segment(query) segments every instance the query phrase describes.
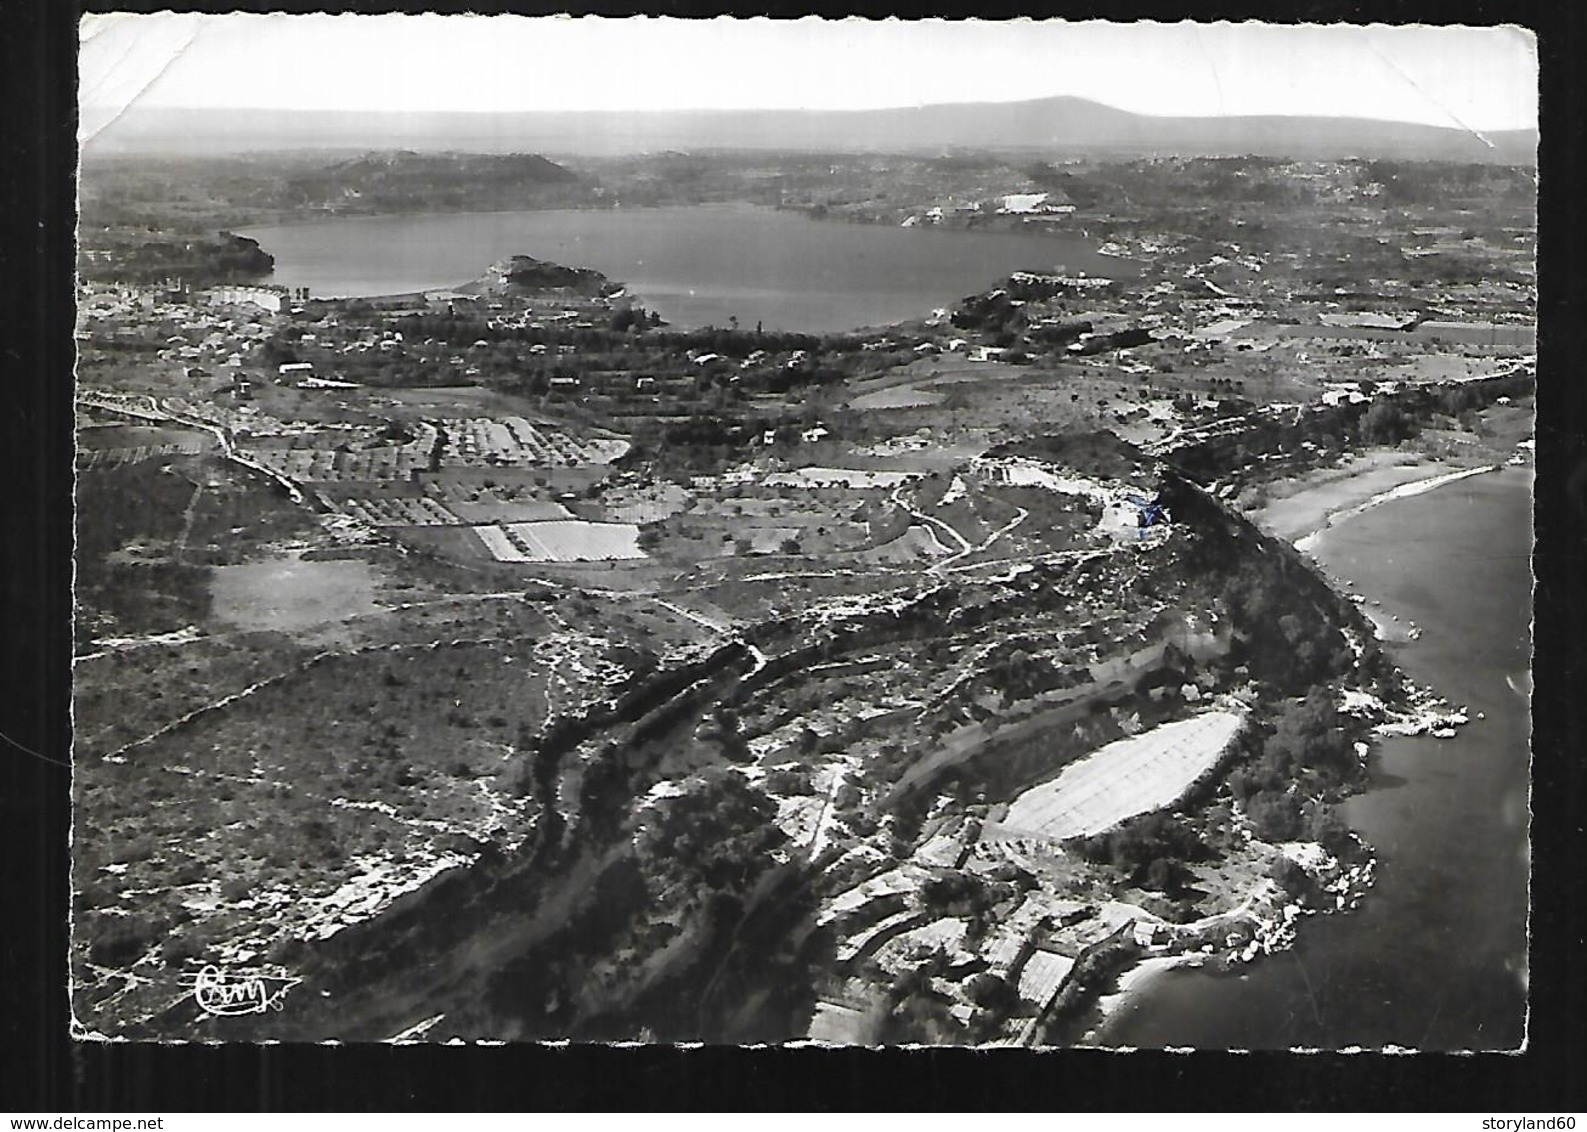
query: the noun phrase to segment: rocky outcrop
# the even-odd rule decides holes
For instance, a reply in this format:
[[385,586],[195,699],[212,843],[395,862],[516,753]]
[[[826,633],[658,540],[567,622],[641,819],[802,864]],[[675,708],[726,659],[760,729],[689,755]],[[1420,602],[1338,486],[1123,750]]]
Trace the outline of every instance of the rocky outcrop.
[[599,296],[621,289],[600,272],[589,269],[567,267],[520,254],[492,265],[477,286],[486,293],[521,296],[549,291],[567,291],[584,296]]

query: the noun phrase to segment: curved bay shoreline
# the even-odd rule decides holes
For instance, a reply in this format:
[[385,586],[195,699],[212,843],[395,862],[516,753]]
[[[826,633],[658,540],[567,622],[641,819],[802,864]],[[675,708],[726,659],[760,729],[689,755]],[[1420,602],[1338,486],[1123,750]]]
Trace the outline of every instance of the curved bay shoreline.
[[[1359,517],[1388,506],[1381,515],[1393,537],[1424,542],[1423,534],[1403,520],[1416,497],[1432,492],[1446,494],[1452,485],[1473,481],[1506,490],[1523,475],[1529,492],[1531,469],[1429,460],[1392,450],[1354,455],[1343,467],[1319,469],[1296,477],[1278,489],[1283,495],[1250,511],[1248,516],[1263,528],[1290,541],[1310,557],[1330,584],[1356,601],[1382,607],[1385,615],[1373,616],[1381,639],[1407,650],[1397,658],[1413,680],[1428,677],[1430,648],[1416,644],[1422,633],[1411,620],[1401,624],[1398,604],[1380,576],[1361,586],[1342,576],[1343,556],[1334,545],[1353,533]],[[1214,981],[1231,978],[1240,965],[1193,953],[1148,956],[1125,970],[1098,1000],[1089,1026],[1077,1044],[1117,1049],[1202,1045],[1168,1037],[1176,1022],[1151,1019],[1165,1010],[1182,1020],[1211,994]],[[1380,805],[1374,797],[1406,780],[1384,769],[1384,763],[1402,759],[1407,746],[1436,744],[1434,738],[1389,738],[1376,742],[1371,756],[1371,780],[1347,801],[1346,810]],[[1305,962],[1317,963],[1315,952],[1290,962],[1305,980]],[[1384,563],[1394,563],[1398,548],[1389,540],[1382,543]],[[1296,945],[1296,935],[1273,940],[1275,953]],[[1323,1048],[1326,1042],[1278,1042],[1286,1048]],[[1268,1048],[1269,1043],[1243,1040],[1226,1048]],[[1430,698],[1459,691],[1442,687],[1434,675]],[[1271,994],[1266,985],[1226,995]],[[1339,1048],[1359,1048],[1371,1038],[1334,1043]],[[1200,976],[1200,995],[1186,993],[1185,986]],[[1329,935],[1350,930],[1343,923],[1330,926]],[[1356,892],[1338,910],[1356,908]],[[1453,738],[1453,729],[1439,729],[1438,739]],[[1361,822],[1353,815],[1348,823],[1359,835]],[[1480,1042],[1456,1041],[1459,1048],[1475,1048]],[[1406,561],[1400,573],[1415,574],[1415,566]],[[1304,951],[1309,932],[1302,928],[1299,945]],[[1438,772],[1442,777],[1459,777],[1455,769]],[[1378,735],[1393,736],[1396,732],[1380,727]],[[1524,946],[1519,977],[1524,985]],[[1201,1028],[1193,1023],[1183,1028],[1193,1033]],[[1425,1032],[1433,1033],[1436,1011]],[[1404,581],[1415,586],[1420,579],[1408,576]],[[1401,734],[1425,734],[1426,728]],[[1334,1026],[1350,1024],[1330,1018]],[[1144,1031],[1152,1040],[1135,1037]]]

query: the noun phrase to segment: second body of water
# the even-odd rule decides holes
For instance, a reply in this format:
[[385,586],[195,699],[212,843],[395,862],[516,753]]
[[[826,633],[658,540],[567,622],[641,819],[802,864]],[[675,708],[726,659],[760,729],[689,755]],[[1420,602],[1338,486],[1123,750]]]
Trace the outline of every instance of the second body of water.
[[250,229],[243,232],[276,257],[275,283],[308,289],[317,297],[377,296],[452,287],[477,279],[493,263],[519,253],[568,266],[593,268],[630,287],[644,304],[677,326],[728,325],[734,317],[744,327],[829,333],[920,318],[963,297],[990,288],[1017,270],[1055,271],[1123,278],[1137,273],[1131,262],[1099,254],[1083,235],[920,229],[814,220],[797,213],[745,205],[708,205],[628,210],[560,210],[337,219]]

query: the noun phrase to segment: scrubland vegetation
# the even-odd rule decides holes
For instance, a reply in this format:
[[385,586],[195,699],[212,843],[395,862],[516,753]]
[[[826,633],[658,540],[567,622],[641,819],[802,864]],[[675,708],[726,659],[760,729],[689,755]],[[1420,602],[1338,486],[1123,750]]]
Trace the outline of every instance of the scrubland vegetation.
[[[1531,376],[1523,346],[1443,344],[1372,326],[1336,338],[1333,318],[1448,311],[1510,327],[1530,309],[1520,174],[1347,161],[1312,171],[1264,161],[1081,163],[842,159],[821,183],[783,176],[781,204],[862,221],[921,219],[949,188],[983,201],[946,225],[1019,225],[992,202],[1016,191],[1057,193],[1136,265],[1113,281],[1029,271],[888,331],[827,335],[666,326],[604,276],[509,258],[468,294],[289,304],[281,313],[205,311],[191,295],[107,296],[86,324],[84,416],[204,430],[198,450],[147,445],[84,467],[78,486],[76,1002],[85,1025],[125,1035],[384,1039],[443,1012],[446,1031],[473,1037],[958,1043],[1057,1041],[1118,972],[1143,955],[1190,949],[1217,959],[1284,942],[1286,901],[1345,897],[1366,857],[1332,805],[1361,784],[1371,715],[1339,710],[1346,690],[1392,710],[1411,695],[1358,609],[1232,506],[1366,446],[1490,461],[1524,441]],[[364,158],[259,184],[246,164],[208,171],[216,194],[162,204],[163,220],[305,208],[352,175],[370,178],[369,208],[403,208],[427,177],[446,181],[445,207],[591,202],[592,179],[662,199],[757,199],[732,158],[659,155],[570,172],[537,160]],[[1005,822],[1014,800],[1109,744],[1218,710],[1243,720],[1235,739],[1175,799],[1080,837],[1048,837]],[[194,1017],[175,974],[212,960],[266,965],[305,980],[282,1013],[228,1021]],[[170,174],[148,171],[84,204],[114,223],[147,208]],[[97,261],[128,287],[159,255]],[[247,587],[216,585],[227,566],[251,570]]]

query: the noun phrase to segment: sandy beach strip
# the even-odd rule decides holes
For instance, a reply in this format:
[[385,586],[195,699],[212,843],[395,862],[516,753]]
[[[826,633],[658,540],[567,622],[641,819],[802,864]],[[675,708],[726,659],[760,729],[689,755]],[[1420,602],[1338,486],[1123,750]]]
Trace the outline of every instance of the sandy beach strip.
[[1326,528],[1383,504],[1416,496],[1457,481],[1496,470],[1500,465],[1488,465],[1451,471],[1400,485],[1391,489],[1374,495],[1361,503],[1329,513],[1326,526],[1295,541],[1296,548],[1304,552],[1309,552]]
[[1147,957],[1118,975],[1114,990],[1097,998],[1096,1007],[1099,1016],[1081,1040],[1080,1045],[1089,1045],[1123,1007],[1132,1001],[1149,1001],[1150,986],[1165,973],[1178,967],[1210,961],[1211,957],[1201,952],[1182,952]]
[[1387,502],[1425,491],[1466,476],[1491,470],[1493,465],[1469,466],[1393,451],[1378,451],[1359,455],[1341,465],[1305,474],[1276,489],[1288,492],[1249,514],[1250,518],[1269,533],[1298,545],[1338,520]]

